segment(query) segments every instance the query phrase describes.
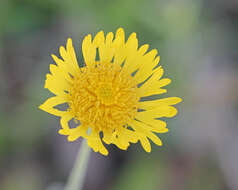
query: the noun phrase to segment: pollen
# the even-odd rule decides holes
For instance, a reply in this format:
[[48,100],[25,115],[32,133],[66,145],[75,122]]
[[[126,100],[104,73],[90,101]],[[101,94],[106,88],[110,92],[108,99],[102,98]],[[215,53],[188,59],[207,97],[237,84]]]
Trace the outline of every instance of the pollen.
[[87,125],[92,126],[96,128],[101,131],[107,130],[109,128],[116,130],[117,126],[125,126],[130,121],[134,119],[138,108],[138,104],[139,100],[137,84],[130,75],[123,74],[120,72],[118,72],[118,68],[113,65],[112,63],[102,65],[96,63],[94,67],[86,68],[81,72],[80,72],[73,78],[73,82],[72,87],[69,92],[69,110],[73,113],[75,118],[80,121],[83,125]]

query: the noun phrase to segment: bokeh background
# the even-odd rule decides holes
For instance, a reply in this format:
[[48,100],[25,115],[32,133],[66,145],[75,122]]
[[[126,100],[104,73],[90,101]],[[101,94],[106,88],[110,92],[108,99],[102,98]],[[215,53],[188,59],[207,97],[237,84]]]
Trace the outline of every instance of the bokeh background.
[[44,87],[45,75],[48,71],[49,64],[54,62],[49,55],[53,53],[58,54],[58,47],[65,44],[68,37],[72,37],[78,53],[78,58],[82,61],[81,49],[80,45],[84,36],[89,33],[95,34],[102,29],[107,32],[114,31],[119,27],[124,27],[128,35],[132,32],[136,32],[138,36],[140,45],[148,43],[154,48],[158,49],[161,57],[161,64],[165,68],[166,76],[171,77],[173,81],[168,87],[168,95],[183,97],[184,101],[178,105],[179,113],[175,118],[167,120],[170,133],[159,135],[165,144],[161,147],[153,146],[150,154],[144,152],[139,144],[132,145],[127,152],[119,150],[113,146],[109,146],[110,152],[108,157],[92,152],[84,190],[201,190],[238,190],[238,184],[238,113],[238,37],[238,0],[232,0],[93,0],[69,0],[65,1],[53,0],[0,0],[0,190],[62,190],[73,164],[80,145],[81,140],[71,143],[57,133],[60,126],[59,119],[38,109],[38,107],[50,94]]

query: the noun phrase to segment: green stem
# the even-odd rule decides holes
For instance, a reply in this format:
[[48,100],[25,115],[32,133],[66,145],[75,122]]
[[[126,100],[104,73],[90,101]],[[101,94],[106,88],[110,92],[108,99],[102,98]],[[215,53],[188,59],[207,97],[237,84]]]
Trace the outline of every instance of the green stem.
[[73,168],[69,177],[68,182],[66,185],[65,190],[82,190],[83,185],[86,174],[88,162],[90,154],[90,149],[87,144],[87,140],[85,139],[83,139],[83,141],[81,145],[80,150],[77,156],[74,167]]

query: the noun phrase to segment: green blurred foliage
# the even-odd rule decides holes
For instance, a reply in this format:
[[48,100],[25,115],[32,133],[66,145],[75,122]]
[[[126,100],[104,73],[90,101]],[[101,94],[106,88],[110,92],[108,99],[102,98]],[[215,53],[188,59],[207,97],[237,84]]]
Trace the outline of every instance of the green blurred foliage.
[[57,11],[58,3],[54,1],[50,1],[44,0],[46,1],[34,0],[26,0],[22,1],[18,0],[12,0],[8,1],[1,1],[0,4],[1,19],[0,20],[0,31],[6,35],[16,35],[16,36],[24,34],[26,32],[30,32],[39,29],[44,26],[46,26],[49,24],[53,17],[57,16]]

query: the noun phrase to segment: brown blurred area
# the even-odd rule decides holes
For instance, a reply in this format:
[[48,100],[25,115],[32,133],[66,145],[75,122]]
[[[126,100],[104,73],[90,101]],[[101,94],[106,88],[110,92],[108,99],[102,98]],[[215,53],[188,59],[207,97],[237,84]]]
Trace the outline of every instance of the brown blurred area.
[[167,1],[159,0],[117,0],[113,1],[105,0],[60,1],[52,0],[0,0],[0,190],[61,190],[64,186],[77,154],[81,140],[71,143],[57,133],[60,126],[59,119],[39,110],[38,106],[51,95],[44,87],[45,74],[48,72],[49,64],[53,63],[50,54],[58,54],[58,47],[65,44],[68,37],[72,37],[74,45],[77,50],[78,60],[82,62],[81,45],[83,37],[89,33],[95,34],[100,30],[115,32],[118,27],[123,27],[128,34],[136,31],[140,44],[149,43],[151,48],[157,48],[161,57],[161,64],[165,69],[165,75],[171,77],[173,82],[168,87],[168,96],[181,96],[184,100],[178,107],[179,113],[175,118],[167,120],[170,133],[159,135],[165,144],[161,147],[153,146],[150,154],[144,152],[139,144],[133,145],[126,151],[119,150],[114,146],[109,146],[109,156],[106,157],[92,151],[90,159],[84,190],[145,190],[238,190],[238,184],[238,136],[238,37],[238,0],[171,0]]

